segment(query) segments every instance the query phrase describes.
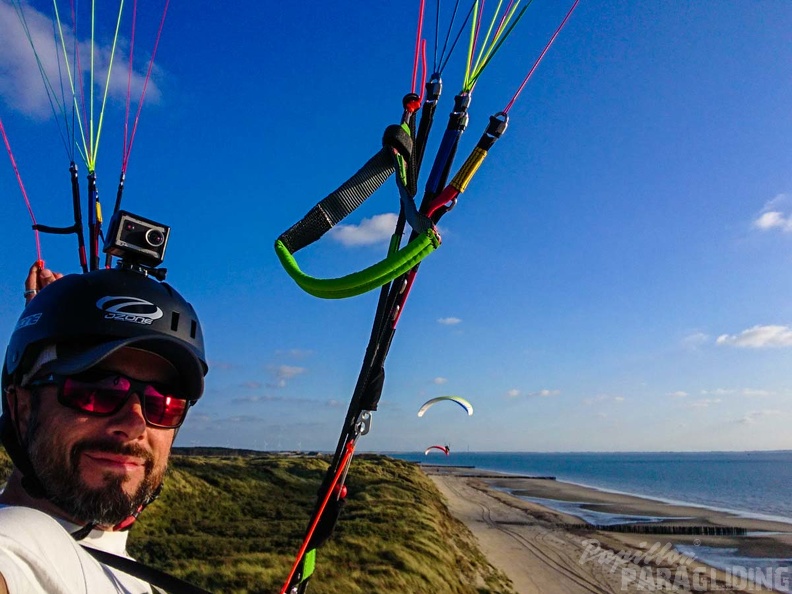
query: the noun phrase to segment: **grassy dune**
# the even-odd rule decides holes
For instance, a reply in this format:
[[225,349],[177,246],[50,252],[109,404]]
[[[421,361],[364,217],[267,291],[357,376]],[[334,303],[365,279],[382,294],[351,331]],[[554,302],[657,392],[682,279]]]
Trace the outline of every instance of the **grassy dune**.
[[[143,513],[130,535],[129,550],[140,561],[158,567],[216,593],[278,593],[299,546],[329,459],[323,456],[293,456],[220,451],[173,455],[162,497]],[[316,571],[309,587],[311,594],[353,593],[514,594],[508,579],[489,564],[476,547],[475,541],[466,527],[450,516],[434,484],[411,464],[383,456],[362,455],[355,458],[348,480],[347,502],[333,538],[319,550]],[[7,463],[0,458],[0,469],[7,471]]]

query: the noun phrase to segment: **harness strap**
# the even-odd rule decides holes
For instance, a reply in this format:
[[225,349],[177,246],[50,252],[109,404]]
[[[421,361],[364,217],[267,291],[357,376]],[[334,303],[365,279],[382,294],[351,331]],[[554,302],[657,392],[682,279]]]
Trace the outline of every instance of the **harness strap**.
[[313,207],[302,219],[281,235],[278,239],[290,253],[294,253],[319,239],[334,226],[356,209],[378,189],[395,171],[393,160],[387,149],[383,148],[363,165],[364,166],[343,184]]
[[211,594],[210,592],[158,569],[154,568],[131,559],[96,549],[83,545],[84,550],[94,557],[100,563],[119,570],[144,581],[155,587],[161,588],[170,594]]
[[[410,125],[406,124],[388,126],[383,136],[383,148],[346,182],[316,205],[298,222],[280,236],[275,244],[275,251],[284,269],[304,291],[317,297],[329,299],[339,299],[359,295],[382,286],[408,271],[436,249],[441,243],[440,237],[431,219],[418,211],[414,200],[417,163],[413,154],[414,144]],[[357,208],[381,186],[395,172],[402,214],[413,229],[414,239],[399,250],[391,249],[385,259],[363,270],[338,278],[323,279],[311,276],[301,270],[294,256],[297,251],[316,241]]]

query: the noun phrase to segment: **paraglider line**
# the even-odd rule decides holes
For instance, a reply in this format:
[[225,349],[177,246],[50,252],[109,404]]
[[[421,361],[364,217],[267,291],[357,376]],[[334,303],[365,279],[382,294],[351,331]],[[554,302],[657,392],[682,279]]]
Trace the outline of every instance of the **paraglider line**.
[[[421,54],[423,21],[424,17],[425,0],[420,0],[415,50],[414,57],[412,79],[411,89],[414,94],[416,89],[417,72],[419,59]],[[425,43],[424,45],[424,52],[425,50]]]
[[[63,75],[60,54],[57,49],[58,39],[57,25],[53,21],[53,32],[56,60],[57,65],[60,90],[60,103],[63,107],[62,114],[68,138],[64,138],[62,133],[61,133],[69,160],[74,161],[73,130],[74,121],[72,117],[72,133],[69,135],[69,125],[68,116],[65,111],[66,101],[66,96],[63,81]],[[59,130],[60,133],[60,126],[58,126]]]
[[[0,119],[0,131],[14,171],[28,211],[34,227],[37,223],[31,205],[13,154],[8,137],[3,124],[2,119]],[[40,240],[39,231],[34,229],[34,233],[36,246],[37,260],[42,262]]]
[[[90,153],[85,135],[84,124],[88,119],[84,86],[82,83],[82,70],[77,32],[77,11],[75,2],[72,0],[71,5],[72,27],[74,46],[73,51],[76,68],[75,66],[74,78],[79,77],[79,83],[77,86],[79,90],[79,105],[71,72],[68,68],[68,61],[67,64],[67,69],[72,87],[73,103],[77,116],[83,147],[80,153],[83,158],[84,163],[88,166],[88,158]],[[63,47],[64,56],[67,56],[66,51],[64,37],[61,30],[61,40]],[[57,5],[56,0],[52,0],[56,8],[57,15]],[[60,19],[58,18],[59,25],[60,27]]]
[[122,172],[125,173],[139,121],[141,111],[150,78],[153,68],[154,61],[164,26],[170,0],[166,0],[152,52],[142,90],[129,141],[123,161],[122,168]]
[[304,557],[314,532],[323,515],[325,509],[331,497],[335,492],[335,488],[346,468],[354,452],[355,446],[355,441],[353,440],[347,443],[345,452],[331,483],[311,524],[307,532],[288,577],[279,594],[286,594],[297,569],[302,561]]
[[579,3],[579,0],[575,0],[572,6],[548,42],[517,90],[512,98],[503,110],[503,113],[507,114],[513,105],[545,55]]
[[129,122],[129,118],[131,98],[131,85],[133,70],[133,64],[134,48],[136,29],[137,7],[137,0],[134,0],[133,5],[132,22],[130,39],[129,57],[127,79],[127,91],[125,101],[124,129],[122,151],[122,158],[126,154],[128,142]]
[[116,26],[112,46],[103,96],[96,135],[96,139],[95,144],[92,149],[92,156],[94,168],[98,152],[99,142],[101,134],[104,115],[110,85],[111,75],[117,43],[124,3],[124,0],[120,1]]
[[[442,73],[446,66],[461,36],[464,31],[468,21],[471,17],[475,4],[474,2],[469,10],[465,19],[460,27],[459,31],[447,55],[445,53],[445,46],[440,58],[441,65],[437,72]],[[449,28],[449,33],[451,32],[451,28]],[[443,60],[443,56],[445,56],[445,60]],[[456,7],[455,12],[456,14]]]
[[17,1],[12,4],[23,28],[26,37],[32,49],[35,60],[40,74],[44,83],[47,98],[54,116],[58,130],[68,155],[68,141],[63,132],[60,125],[59,112],[65,116],[65,108],[57,101],[57,95],[50,81],[34,43],[21,2]]

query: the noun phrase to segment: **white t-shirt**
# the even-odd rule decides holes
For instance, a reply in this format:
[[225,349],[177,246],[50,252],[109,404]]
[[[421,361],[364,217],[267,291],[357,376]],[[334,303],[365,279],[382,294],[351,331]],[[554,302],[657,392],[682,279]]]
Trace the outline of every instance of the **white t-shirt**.
[[[70,535],[81,527],[55,518],[35,509],[17,506],[0,506],[0,573],[4,577],[10,594],[97,594],[114,593],[135,594],[152,593],[151,587],[146,583],[120,571],[99,563]],[[127,556],[126,545],[128,531],[116,532],[94,530],[81,542],[88,546],[118,555]]]

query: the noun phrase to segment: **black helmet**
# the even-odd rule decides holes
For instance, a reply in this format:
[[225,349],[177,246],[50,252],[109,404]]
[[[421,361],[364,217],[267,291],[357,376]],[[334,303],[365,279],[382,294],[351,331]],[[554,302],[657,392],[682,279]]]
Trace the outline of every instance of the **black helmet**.
[[87,273],[64,276],[46,287],[27,305],[13,331],[6,353],[2,376],[2,416],[0,420],[0,438],[15,465],[22,473],[22,485],[32,497],[46,497],[46,493],[37,476],[11,417],[5,389],[12,383],[25,382],[35,375],[45,373],[74,374],[88,369],[119,349],[131,346],[155,353],[170,361],[178,371],[187,398],[197,400],[203,392],[203,378],[207,371],[202,332],[194,308],[170,286],[130,269],[104,269]]
[[[89,368],[122,347],[133,346],[161,355],[172,363],[180,373],[186,396],[196,401],[203,393],[203,378],[207,370],[201,327],[193,307],[170,286],[133,270],[119,269],[105,269],[83,274],[67,275],[44,288],[25,308],[13,332],[6,353],[3,377],[3,388],[7,387],[11,377],[20,372],[28,372],[35,361],[39,371],[66,374],[77,373]],[[44,348],[55,344],[49,357],[38,357]]]

